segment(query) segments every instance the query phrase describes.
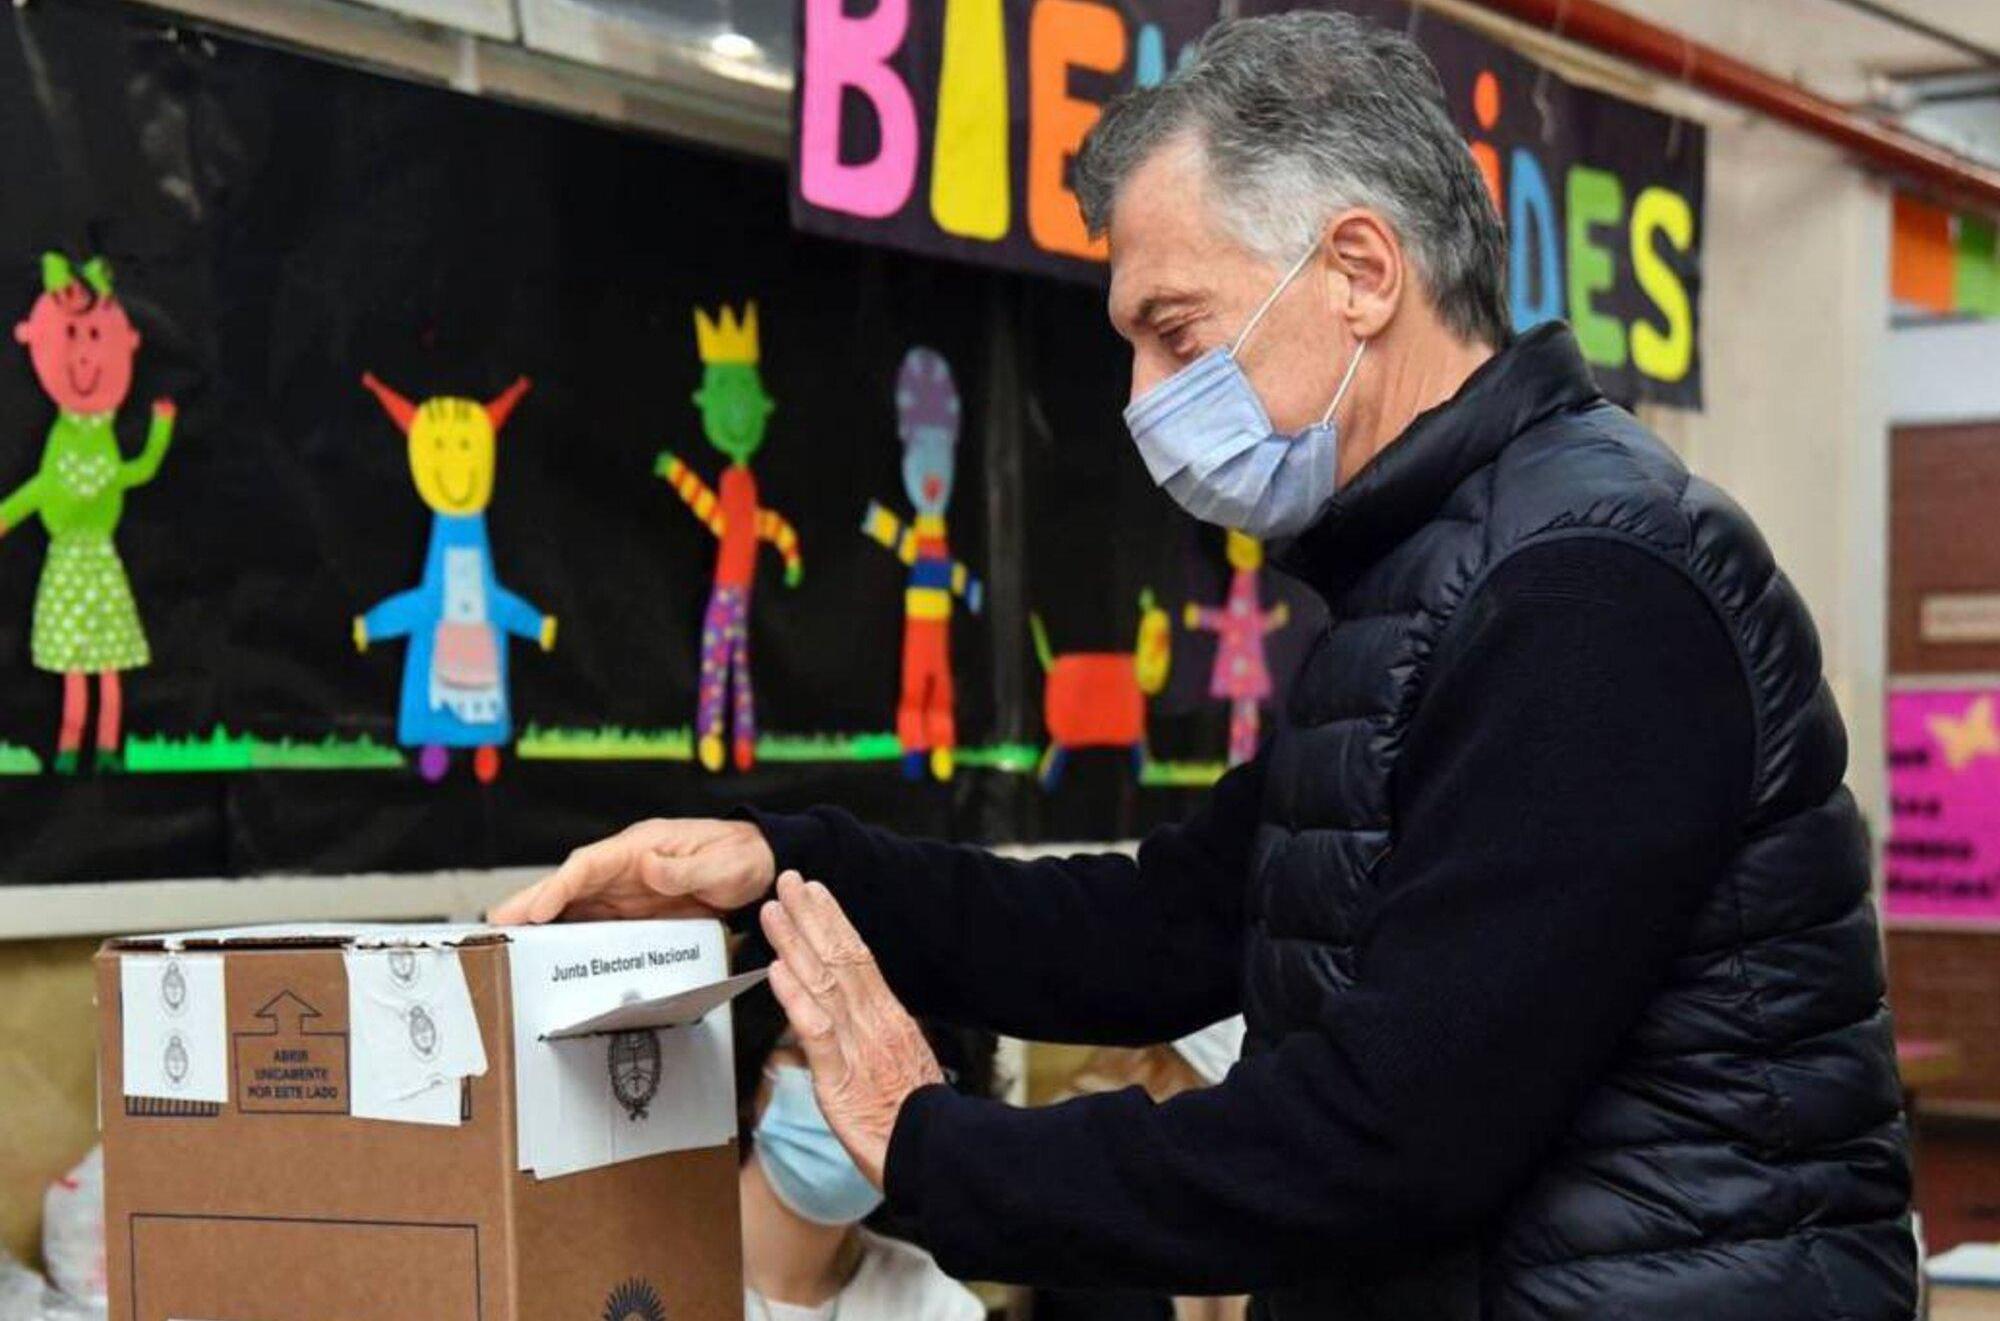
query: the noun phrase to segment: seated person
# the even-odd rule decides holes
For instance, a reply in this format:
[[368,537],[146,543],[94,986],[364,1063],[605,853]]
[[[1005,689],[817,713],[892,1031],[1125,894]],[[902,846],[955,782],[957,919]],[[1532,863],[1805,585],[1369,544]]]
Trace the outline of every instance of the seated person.
[[[883,1197],[862,1175],[823,1120],[805,1062],[768,987],[759,987],[737,999],[734,1016],[746,1321],[984,1321],[986,1309],[969,1290],[943,1273],[928,1254],[912,1244],[871,1231],[860,1223],[878,1209]],[[963,1092],[991,1094],[996,1041],[990,1034],[955,1031],[926,1023],[923,1029],[948,1076]]]

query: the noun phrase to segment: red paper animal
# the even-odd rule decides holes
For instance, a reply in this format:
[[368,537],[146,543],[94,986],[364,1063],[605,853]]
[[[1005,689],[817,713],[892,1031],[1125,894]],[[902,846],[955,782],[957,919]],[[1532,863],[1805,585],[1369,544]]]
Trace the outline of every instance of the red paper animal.
[[1056,789],[1071,750],[1106,747],[1123,748],[1130,752],[1135,776],[1142,774],[1146,763],[1146,699],[1166,686],[1171,655],[1170,626],[1166,612],[1157,606],[1149,589],[1140,593],[1141,618],[1133,651],[1053,654],[1040,616],[1029,619],[1037,654],[1045,672],[1044,715],[1051,743],[1042,756],[1039,774],[1044,789]]

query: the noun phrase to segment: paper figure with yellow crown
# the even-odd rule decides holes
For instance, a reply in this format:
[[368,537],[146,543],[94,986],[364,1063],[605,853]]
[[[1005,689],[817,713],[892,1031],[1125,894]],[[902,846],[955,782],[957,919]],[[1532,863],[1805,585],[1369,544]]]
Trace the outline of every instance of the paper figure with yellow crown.
[[419,749],[418,768],[425,781],[440,781],[448,770],[451,748],[471,748],[475,778],[489,784],[501,769],[499,748],[512,738],[507,675],[507,637],[536,640],[545,652],[554,646],[556,621],[499,583],[488,538],[485,515],[494,487],[497,434],[530,385],[524,376],[490,402],[456,397],[432,397],[417,405],[368,373],[362,380],[405,436],[413,485],[434,516],[422,579],[416,587],[392,595],[352,621],[352,637],[358,651],[387,638],[408,637],[398,718],[398,742]]
[[762,446],[774,403],[760,380],[757,307],[750,301],[739,316],[726,306],[713,318],[698,308],[694,314],[698,351],[704,366],[701,386],[693,395],[708,443],[729,460],[713,490],[670,449],[659,453],[654,467],[719,542],[713,585],[703,624],[696,732],[698,757],[706,770],[721,771],[725,761],[725,706],[733,696],[733,724],[726,747],[738,771],[754,766],[756,741],[755,702],[749,664],[749,614],[760,542],[771,542],[783,560],[786,586],[795,588],[802,579],[802,560],[795,530],[781,515],[762,506],[750,461]]

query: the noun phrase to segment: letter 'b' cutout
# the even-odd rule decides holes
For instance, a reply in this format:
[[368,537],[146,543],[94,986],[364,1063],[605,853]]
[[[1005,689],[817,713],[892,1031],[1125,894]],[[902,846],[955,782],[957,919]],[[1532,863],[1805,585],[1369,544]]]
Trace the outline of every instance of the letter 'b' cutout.
[[[908,87],[888,62],[904,41],[908,25],[908,0],[883,0],[865,17],[848,17],[840,0],[804,0],[804,37],[799,146],[799,189],[812,205],[876,220],[900,212],[914,188],[919,138],[915,106]],[[842,90],[852,87],[870,102],[880,127],[878,152],[871,161],[850,164],[840,160]]]

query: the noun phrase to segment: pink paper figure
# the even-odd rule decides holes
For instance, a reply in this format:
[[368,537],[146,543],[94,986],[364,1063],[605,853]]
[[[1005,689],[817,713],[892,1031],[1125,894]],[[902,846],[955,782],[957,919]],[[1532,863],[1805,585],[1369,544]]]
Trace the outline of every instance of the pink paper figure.
[[1271,697],[1272,684],[1265,651],[1265,637],[1289,623],[1289,608],[1283,601],[1267,611],[1261,606],[1260,581],[1263,553],[1260,541],[1232,529],[1227,533],[1226,556],[1234,571],[1227,598],[1219,608],[1187,604],[1183,615],[1187,630],[1206,629],[1217,634],[1217,649],[1209,687],[1210,696],[1230,703],[1228,761],[1233,767],[1254,757],[1258,743],[1261,705]]

